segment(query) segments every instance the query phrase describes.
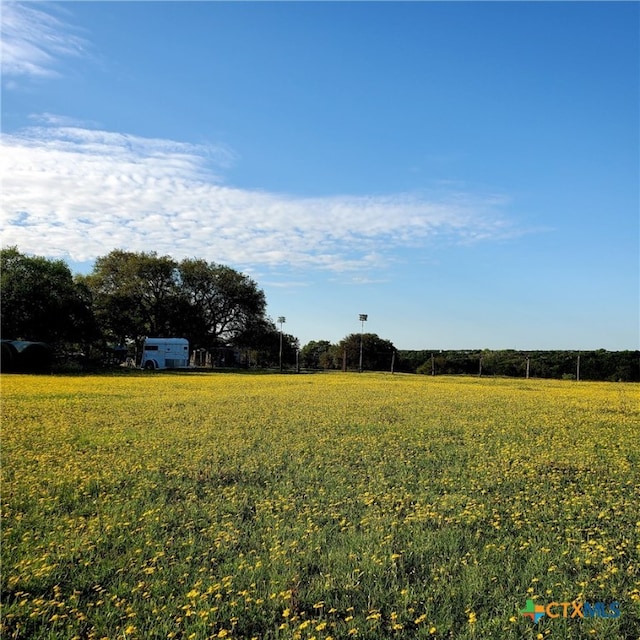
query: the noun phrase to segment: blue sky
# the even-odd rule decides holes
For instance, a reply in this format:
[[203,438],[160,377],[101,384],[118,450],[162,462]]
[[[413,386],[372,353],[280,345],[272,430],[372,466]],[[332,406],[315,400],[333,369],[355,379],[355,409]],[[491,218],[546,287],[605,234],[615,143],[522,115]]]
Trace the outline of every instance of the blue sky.
[[271,317],[286,316],[285,330],[305,343],[313,339],[337,340],[360,329],[359,313],[370,315],[365,327],[401,348],[638,349],[639,340],[639,4],[632,2],[28,2],[2,2],[2,242],[28,253],[64,258],[75,272],[87,272],[95,259],[115,248],[218,261],[250,274],[265,291]]

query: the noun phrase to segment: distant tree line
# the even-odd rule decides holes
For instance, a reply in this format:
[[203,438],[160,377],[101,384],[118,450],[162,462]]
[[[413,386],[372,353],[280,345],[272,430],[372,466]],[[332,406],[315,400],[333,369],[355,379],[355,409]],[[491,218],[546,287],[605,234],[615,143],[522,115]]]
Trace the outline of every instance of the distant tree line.
[[588,351],[546,350],[525,351],[513,350],[434,350],[398,351],[398,370],[408,372],[430,375],[464,374],[471,375],[526,377],[547,378],[616,381],[640,381],[640,351],[617,351],[595,350]]
[[298,338],[280,332],[266,313],[266,296],[253,279],[227,266],[194,258],[180,261],[154,253],[115,250],[97,259],[89,275],[73,275],[65,261],[24,255],[15,246],[0,250],[0,329],[3,342],[2,365],[36,352],[36,347],[25,347],[25,341],[47,344],[60,362],[76,358],[85,366],[98,366],[118,359],[113,354],[138,353],[145,337],[187,337],[192,351],[207,353],[210,364],[274,366],[282,359],[283,365],[311,370],[353,370],[392,371],[433,375],[471,375],[558,378],[579,378],[585,380],[640,381],[640,351],[612,351],[420,350],[397,350],[392,342],[372,333],[350,334],[336,344],[326,340],[311,341],[299,350]]
[[[598,350],[588,351],[548,350],[523,351],[511,350],[396,350],[391,342],[380,338],[375,334],[362,334],[363,354],[363,370],[389,371],[430,375],[465,375],[546,378],[615,381],[627,381],[640,382],[640,351],[614,351]],[[351,334],[335,345],[325,340],[311,341],[302,348],[300,356],[303,367],[313,369],[353,370],[358,369],[360,334]]]

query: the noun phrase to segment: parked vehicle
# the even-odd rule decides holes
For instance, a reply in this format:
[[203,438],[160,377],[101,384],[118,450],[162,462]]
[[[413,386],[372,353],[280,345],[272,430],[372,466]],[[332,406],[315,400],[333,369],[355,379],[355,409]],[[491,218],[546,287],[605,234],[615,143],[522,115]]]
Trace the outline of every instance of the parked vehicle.
[[188,367],[189,361],[189,341],[183,338],[146,338],[143,347],[142,359],[140,364],[141,368],[149,370],[164,369],[183,368]]

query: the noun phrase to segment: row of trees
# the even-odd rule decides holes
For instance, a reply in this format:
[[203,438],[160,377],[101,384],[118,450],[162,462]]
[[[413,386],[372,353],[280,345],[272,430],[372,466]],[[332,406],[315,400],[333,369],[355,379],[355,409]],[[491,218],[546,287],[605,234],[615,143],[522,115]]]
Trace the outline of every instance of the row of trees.
[[[155,253],[136,253],[117,250],[97,259],[91,274],[73,276],[64,261],[24,255],[13,247],[1,250],[0,260],[2,296],[1,327],[3,338],[43,341],[53,345],[58,352],[80,351],[95,356],[107,352],[107,345],[124,344],[140,345],[145,336],[183,336],[188,338],[192,349],[214,350],[231,347],[253,351],[253,358],[268,364],[279,357],[280,333],[271,319],[267,317],[265,294],[251,278],[227,266],[196,259],[186,259],[179,262],[168,256],[159,256]],[[298,348],[297,339],[283,334],[283,349],[288,356]]]
[[403,351],[398,352],[398,370],[428,375],[457,374],[518,377],[557,378],[591,380],[622,381],[640,381],[640,351],[610,351],[602,350],[584,351],[552,350],[521,351],[517,350],[435,350]]
[[[472,375],[546,378],[619,381],[640,381],[640,351],[618,351],[614,352],[603,350],[577,352],[562,350],[535,351],[499,350],[396,350],[391,342],[380,338],[375,334],[366,333],[362,335],[363,368],[368,370],[391,371],[432,375]],[[304,346],[300,353],[302,367],[319,369],[356,369],[359,365],[360,334],[351,334],[335,345],[325,341],[313,341]]]
[[104,359],[110,345],[139,346],[145,336],[179,336],[188,338],[192,349],[214,354],[207,361],[232,363],[241,351],[246,361],[266,366],[278,364],[281,355],[283,364],[308,369],[356,369],[390,371],[430,374],[459,374],[544,377],[555,378],[578,376],[582,379],[640,381],[640,351],[609,352],[531,351],[449,350],[397,351],[393,344],[373,333],[351,334],[336,344],[323,340],[309,342],[300,351],[297,339],[289,334],[281,334],[266,313],[265,294],[251,278],[227,266],[198,259],[175,260],[155,253],[115,251],[97,259],[90,274],[74,276],[64,261],[24,255],[15,247],[0,250],[1,306],[1,330],[3,339],[41,341],[52,345],[57,353],[84,353],[95,360]]

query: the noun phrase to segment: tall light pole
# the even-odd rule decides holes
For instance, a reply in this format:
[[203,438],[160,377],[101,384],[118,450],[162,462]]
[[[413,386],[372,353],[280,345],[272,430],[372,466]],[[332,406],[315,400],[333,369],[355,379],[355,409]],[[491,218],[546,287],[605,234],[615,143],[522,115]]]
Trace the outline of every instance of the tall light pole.
[[279,367],[281,374],[283,370],[282,358],[283,350],[283,330],[282,325],[286,322],[286,318],[283,316],[278,317],[278,322],[280,325],[280,335],[279,358]]
[[364,322],[366,322],[368,318],[368,314],[360,314],[359,319],[361,323],[360,348],[359,361],[359,372],[362,373],[363,369],[363,340]]

